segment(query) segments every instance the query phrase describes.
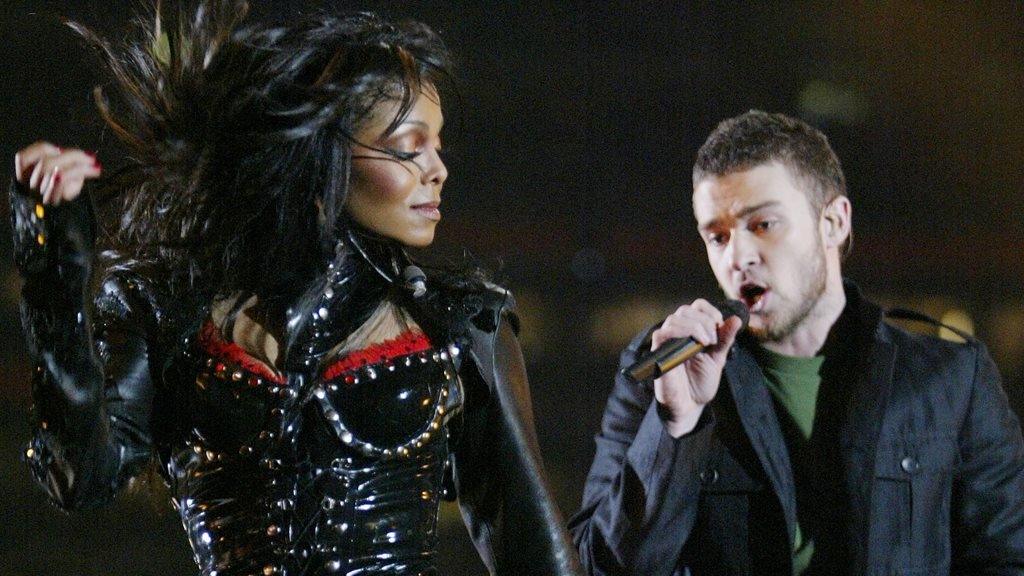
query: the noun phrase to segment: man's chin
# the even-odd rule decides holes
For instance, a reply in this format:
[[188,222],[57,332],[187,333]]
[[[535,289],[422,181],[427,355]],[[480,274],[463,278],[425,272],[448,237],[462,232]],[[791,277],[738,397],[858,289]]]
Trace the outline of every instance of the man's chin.
[[764,341],[769,339],[770,329],[761,318],[751,315],[751,317],[746,328],[747,333],[748,333],[758,341]]

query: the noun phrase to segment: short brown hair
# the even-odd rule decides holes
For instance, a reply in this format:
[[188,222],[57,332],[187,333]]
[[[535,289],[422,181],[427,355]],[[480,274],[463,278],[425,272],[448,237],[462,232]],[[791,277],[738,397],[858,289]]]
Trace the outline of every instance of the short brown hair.
[[[693,171],[693,184],[711,176],[721,176],[775,161],[782,163],[792,171],[793,175],[805,183],[804,189],[815,216],[834,198],[847,195],[845,179],[840,162],[823,133],[801,120],[781,114],[752,110],[741,115],[722,121],[709,136],[698,152]],[[840,251],[845,256],[850,250],[852,235],[844,243]]]

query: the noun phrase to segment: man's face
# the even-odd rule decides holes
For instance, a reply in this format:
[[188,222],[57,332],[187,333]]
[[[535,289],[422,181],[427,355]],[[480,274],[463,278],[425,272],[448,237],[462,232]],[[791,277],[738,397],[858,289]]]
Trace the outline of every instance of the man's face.
[[810,314],[826,287],[826,252],[822,239],[819,214],[814,214],[800,181],[794,178],[789,169],[781,163],[771,162],[744,171],[706,178],[696,183],[693,199],[694,211],[700,233],[705,243],[709,262],[720,285],[728,298],[742,300],[750,309],[749,331],[758,339],[778,342],[793,333]]

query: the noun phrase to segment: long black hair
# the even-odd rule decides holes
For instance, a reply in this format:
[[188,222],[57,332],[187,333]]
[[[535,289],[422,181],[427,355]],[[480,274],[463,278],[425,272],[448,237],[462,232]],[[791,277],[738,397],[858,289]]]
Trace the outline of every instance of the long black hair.
[[400,103],[387,131],[395,130],[425,87],[447,87],[452,64],[446,46],[428,26],[415,22],[388,22],[370,13],[304,16],[281,25],[248,22],[246,2],[239,0],[202,0],[191,10],[154,5],[152,16],[140,20],[134,36],[115,46],[79,23],[67,23],[96,49],[111,80],[95,92],[101,117],[129,150],[129,166],[109,182],[118,218],[108,238],[110,247],[133,260],[155,262],[165,271],[170,291],[198,303],[230,296],[242,303],[253,295],[265,306],[290,305],[309,293],[328,262],[324,253],[349,231],[344,206],[349,187],[353,135],[384,100]]

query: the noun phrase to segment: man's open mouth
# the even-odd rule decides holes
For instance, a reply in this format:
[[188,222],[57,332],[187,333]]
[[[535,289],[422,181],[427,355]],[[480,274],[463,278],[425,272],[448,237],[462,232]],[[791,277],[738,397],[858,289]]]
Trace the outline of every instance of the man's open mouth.
[[741,285],[739,292],[741,300],[745,303],[751,312],[756,312],[760,310],[765,294],[769,291],[766,287],[750,283]]

